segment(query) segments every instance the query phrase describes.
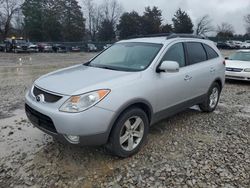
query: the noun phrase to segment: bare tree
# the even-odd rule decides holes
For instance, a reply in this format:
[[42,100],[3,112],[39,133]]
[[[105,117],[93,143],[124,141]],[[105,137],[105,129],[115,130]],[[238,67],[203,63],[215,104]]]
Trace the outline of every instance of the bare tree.
[[224,22],[222,24],[217,27],[217,35],[218,37],[222,37],[226,38],[233,37],[233,36],[235,32],[233,26],[231,24]]
[[249,14],[244,17],[244,18],[246,25],[247,34],[250,34],[250,14]]
[[118,0],[103,0],[103,3],[100,5],[95,4],[94,1],[95,0],[82,0],[83,4],[83,8],[86,16],[87,16],[87,23],[88,31],[91,37],[91,40],[95,40],[96,38],[96,36],[101,26],[101,24],[103,21],[104,20],[108,20],[113,25],[114,29],[122,13],[122,6],[116,1]]
[[104,0],[102,7],[104,12],[104,19],[109,21],[114,25],[116,25],[119,20],[120,17],[122,13],[123,9],[121,5],[122,4],[119,4],[117,0]]
[[214,31],[214,28],[211,23],[212,21],[209,17],[209,15],[206,15],[202,17],[198,20],[195,32],[196,35],[199,35],[206,36],[207,33]]
[[218,32],[227,32],[234,33],[234,29],[232,25],[228,23],[224,22],[222,24],[218,26],[217,31]]
[[12,22],[14,17],[19,10],[22,3],[22,1],[18,0],[0,0],[0,33],[2,34],[3,38],[7,37],[10,32],[12,28]]
[[102,15],[102,11],[100,6],[96,5],[93,1],[94,0],[83,0],[83,5],[84,5],[83,9],[87,16],[87,23],[88,31],[91,37],[91,40],[95,40],[96,39],[96,35],[100,26],[101,20],[103,16]]

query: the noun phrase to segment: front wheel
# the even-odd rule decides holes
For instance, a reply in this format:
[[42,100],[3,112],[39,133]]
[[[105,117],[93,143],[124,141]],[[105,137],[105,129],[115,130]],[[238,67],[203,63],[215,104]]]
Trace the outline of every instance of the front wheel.
[[144,111],[138,108],[132,108],[127,110],[120,116],[115,124],[110,137],[109,141],[108,148],[113,154],[118,156],[121,157],[128,157],[138,152],[146,139],[148,133],[149,125],[148,117]]
[[199,105],[200,109],[205,112],[213,112],[216,108],[219,101],[221,90],[221,88],[218,83],[214,82],[216,83],[213,83],[208,92],[205,100],[202,104]]

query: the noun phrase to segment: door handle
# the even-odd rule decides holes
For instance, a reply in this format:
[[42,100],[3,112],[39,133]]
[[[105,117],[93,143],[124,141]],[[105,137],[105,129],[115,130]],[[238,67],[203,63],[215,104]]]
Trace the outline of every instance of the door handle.
[[212,67],[211,69],[210,67],[210,72],[213,73],[217,70],[216,69]]
[[184,77],[185,82],[186,81],[189,81],[193,78],[191,76],[187,75]]

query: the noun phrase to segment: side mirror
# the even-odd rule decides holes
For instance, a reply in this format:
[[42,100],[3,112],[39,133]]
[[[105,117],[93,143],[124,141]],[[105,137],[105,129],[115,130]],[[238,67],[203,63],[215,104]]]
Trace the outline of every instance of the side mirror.
[[225,60],[228,60],[229,58],[230,57],[225,57]]
[[179,72],[179,68],[180,68],[178,63],[174,61],[163,61],[159,67],[158,66],[157,72],[171,72],[169,73]]

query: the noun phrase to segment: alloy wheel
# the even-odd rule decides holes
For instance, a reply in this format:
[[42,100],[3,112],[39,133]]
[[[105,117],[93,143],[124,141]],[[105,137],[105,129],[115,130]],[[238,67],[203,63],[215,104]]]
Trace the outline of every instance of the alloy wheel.
[[135,149],[140,143],[142,140],[144,133],[144,125],[143,121],[140,117],[136,116],[132,116],[134,117],[130,117],[124,124],[120,132],[120,144],[123,149],[127,151],[131,151]]

